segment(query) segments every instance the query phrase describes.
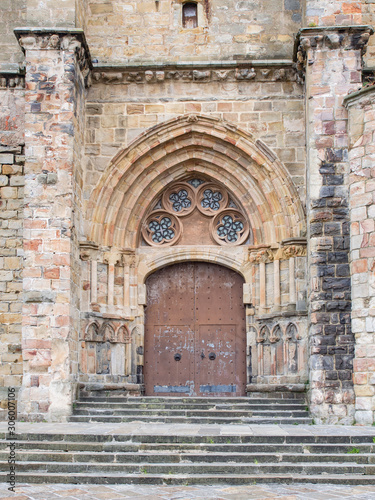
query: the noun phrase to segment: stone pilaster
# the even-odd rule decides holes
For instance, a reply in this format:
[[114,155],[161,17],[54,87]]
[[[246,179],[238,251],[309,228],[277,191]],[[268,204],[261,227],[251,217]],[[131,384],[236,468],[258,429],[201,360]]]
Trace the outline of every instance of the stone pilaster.
[[357,89],[361,83],[362,55],[372,29],[366,26],[336,26],[327,28],[306,28],[301,30],[298,36],[297,66],[305,75],[306,86],[307,142],[307,214],[309,229],[309,271],[310,365],[311,411],[317,423],[352,423],[354,416],[354,393],[352,379],[352,367],[354,352],[354,338],[351,331],[351,300],[349,258],[348,156],[348,138],[347,113],[342,100],[349,92]]
[[82,30],[72,29],[47,29],[24,28],[14,30],[25,55],[26,64],[25,101],[25,199],[23,291],[24,295],[22,344],[24,364],[23,384],[20,396],[20,416],[29,419],[61,420],[69,415],[73,398],[74,382],[78,364],[77,353],[79,316],[78,289],[79,271],[74,263],[78,261],[77,229],[79,222],[75,215],[78,210],[80,196],[79,144],[82,136],[80,103],[84,97],[84,89],[89,77],[90,57]]
[[375,172],[374,164],[375,140],[375,88],[370,86],[348,96],[344,101],[349,113],[350,149],[349,153],[350,167],[349,183],[351,232],[350,243],[350,255],[352,294],[352,330],[356,341],[353,374],[354,387],[356,399],[355,404],[355,419],[357,424],[373,424],[375,420],[375,270]]

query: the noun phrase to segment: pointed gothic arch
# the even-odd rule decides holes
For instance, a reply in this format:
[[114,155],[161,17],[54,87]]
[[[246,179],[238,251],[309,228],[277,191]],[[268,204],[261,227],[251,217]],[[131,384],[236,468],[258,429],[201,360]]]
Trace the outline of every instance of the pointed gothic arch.
[[218,180],[236,195],[246,212],[253,230],[254,244],[273,244],[286,238],[297,237],[304,233],[305,227],[304,210],[296,189],[285,167],[261,141],[256,141],[248,134],[233,125],[212,117],[186,115],[166,122],[146,131],[128,147],[116,155],[102,176],[89,201],[88,212],[91,228],[89,239],[101,245],[131,248],[136,248],[139,226],[150,206],[170,182],[180,180],[192,171]]

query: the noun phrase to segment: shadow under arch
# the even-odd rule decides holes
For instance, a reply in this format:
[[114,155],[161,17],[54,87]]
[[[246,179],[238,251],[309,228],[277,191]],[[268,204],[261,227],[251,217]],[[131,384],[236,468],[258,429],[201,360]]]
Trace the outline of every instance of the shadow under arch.
[[238,247],[235,252],[233,248],[224,251],[222,247],[210,246],[203,246],[198,248],[186,247],[178,247],[169,247],[161,254],[154,256],[150,254],[146,254],[138,270],[138,283],[144,284],[149,276],[155,272],[165,267],[184,262],[208,262],[226,267],[236,272],[247,282],[251,279],[251,269],[246,265],[247,261],[247,252],[245,247]]
[[250,220],[254,234],[254,243],[272,244],[288,238],[301,236],[305,230],[305,218],[303,206],[296,189],[287,170],[265,144],[233,125],[215,118],[201,115],[184,115],[151,128],[144,132],[127,148],[117,154],[101,177],[89,200],[87,218],[91,224],[89,239],[101,245],[135,248],[137,244],[137,232],[151,201],[156,198],[168,184],[181,178],[191,172],[200,172],[221,182],[231,191],[236,193]]

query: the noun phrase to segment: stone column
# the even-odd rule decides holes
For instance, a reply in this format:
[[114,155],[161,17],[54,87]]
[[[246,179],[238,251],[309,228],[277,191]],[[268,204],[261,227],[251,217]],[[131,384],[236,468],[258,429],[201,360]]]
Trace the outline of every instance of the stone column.
[[89,71],[89,54],[82,30],[72,29],[52,29],[23,28],[14,30],[25,55],[26,66],[25,163],[25,204],[23,289],[24,293],[22,344],[24,364],[23,384],[20,397],[20,417],[32,420],[63,420],[70,414],[74,391],[74,374],[78,365],[79,295],[78,287],[79,281],[77,220],[74,214],[79,212],[79,187],[74,183],[79,176],[79,161],[76,156],[79,149],[81,117],[77,109],[83,99]]
[[[310,409],[317,423],[352,423],[354,416],[354,393],[352,381],[352,367],[354,348],[354,340],[351,330],[351,301],[349,259],[348,157],[347,111],[343,105],[343,97],[361,85],[362,54],[372,30],[365,26],[333,26],[322,28],[303,28],[298,35],[297,67],[305,74],[306,85],[307,141],[307,215],[309,231],[308,263],[310,280],[309,301],[310,335]],[[327,5],[321,1],[322,10]]]
[[352,330],[356,340],[353,376],[355,395],[355,420],[357,424],[373,424],[375,420],[375,267],[375,169],[374,161],[375,143],[375,87],[370,86],[345,97],[345,104],[349,111],[350,161],[349,191],[350,197],[350,218],[351,222],[350,255],[352,294]]

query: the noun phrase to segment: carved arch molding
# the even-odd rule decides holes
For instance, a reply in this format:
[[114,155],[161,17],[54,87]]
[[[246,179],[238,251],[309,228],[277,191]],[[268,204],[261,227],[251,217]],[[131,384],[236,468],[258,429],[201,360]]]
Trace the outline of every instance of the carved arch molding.
[[212,244],[224,246],[237,246],[251,241],[251,232],[249,223],[243,209],[226,188],[215,181],[201,177],[194,176],[168,185],[157,201],[148,212],[141,226],[142,243],[151,246],[160,247],[177,245],[178,243],[191,245],[202,244]]

